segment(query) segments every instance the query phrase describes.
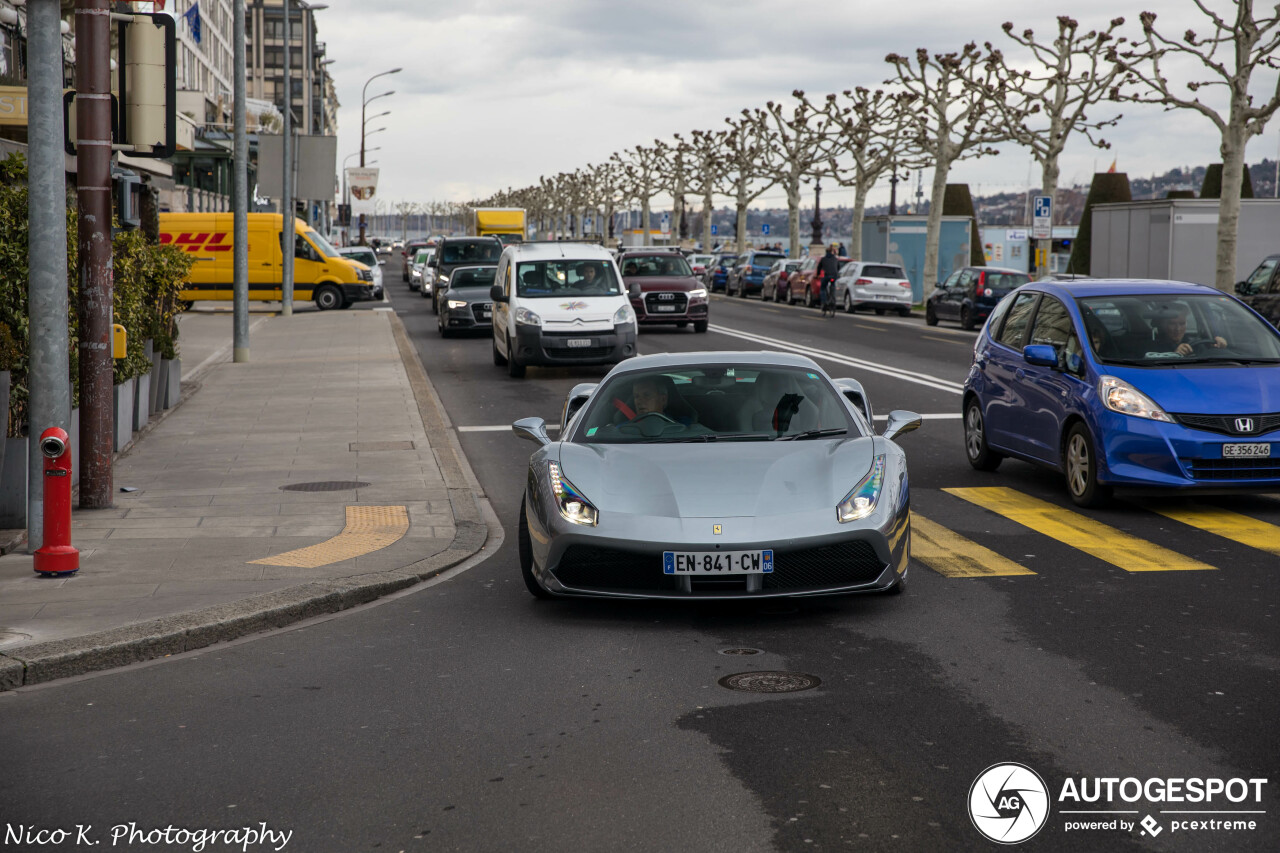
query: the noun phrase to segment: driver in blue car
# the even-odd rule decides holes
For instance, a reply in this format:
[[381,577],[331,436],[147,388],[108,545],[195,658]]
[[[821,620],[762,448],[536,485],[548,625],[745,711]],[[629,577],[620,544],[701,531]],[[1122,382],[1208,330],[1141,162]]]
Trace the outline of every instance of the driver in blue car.
[[1194,352],[1195,344],[1199,343],[1216,348],[1223,348],[1227,346],[1226,340],[1220,336],[1215,336],[1212,341],[1194,342],[1186,340],[1187,322],[1187,309],[1185,305],[1176,303],[1162,306],[1154,322],[1155,332],[1152,346],[1155,351],[1175,353],[1180,356],[1191,356]]

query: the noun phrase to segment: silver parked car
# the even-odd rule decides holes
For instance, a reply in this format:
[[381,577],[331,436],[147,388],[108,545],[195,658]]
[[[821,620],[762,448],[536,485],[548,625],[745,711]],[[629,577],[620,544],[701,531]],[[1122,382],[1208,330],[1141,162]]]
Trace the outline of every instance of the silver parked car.
[[373,275],[374,289],[374,297],[381,300],[383,292],[383,272],[381,267],[385,264],[385,260],[378,259],[375,251],[372,247],[362,246],[349,246],[338,248],[338,252],[344,257],[349,257],[369,267]]
[[613,368],[600,383],[575,386],[564,404],[560,441],[550,441],[543,420],[529,417],[512,424],[515,434],[541,445],[530,459],[517,531],[523,580],[534,597],[583,596],[680,599],[803,596],[902,590],[909,560],[910,524],[906,457],[893,439],[921,424],[920,416],[902,410],[890,413],[884,435],[873,434],[871,407],[856,379],[831,379],[808,357],[780,353],[711,352],[662,354],[632,358]]
[[910,316],[913,299],[912,285],[902,267],[885,263],[854,261],[841,268],[835,286],[833,297],[836,305],[843,307],[847,313],[854,313],[861,308],[874,308],[876,315],[883,315],[888,310],[896,311],[900,316]]

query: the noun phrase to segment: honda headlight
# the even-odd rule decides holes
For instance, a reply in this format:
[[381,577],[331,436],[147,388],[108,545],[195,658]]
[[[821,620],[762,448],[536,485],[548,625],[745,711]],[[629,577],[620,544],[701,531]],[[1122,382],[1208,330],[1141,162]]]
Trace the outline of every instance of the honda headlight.
[[613,318],[613,323],[616,325],[631,323],[635,321],[635,315],[629,303],[624,305],[617,310]]
[[542,326],[542,321],[539,315],[525,308],[517,308],[515,315],[515,321],[517,325]]
[[707,295],[707,290],[704,288],[700,288],[689,291],[688,295],[689,299],[700,298],[705,298]]
[[1125,381],[1115,376],[1105,375],[1100,378],[1098,391],[1104,405],[1112,411],[1122,414],[1164,422],[1173,423],[1173,418],[1151,399]]
[[882,489],[886,465],[886,456],[882,454],[874,457],[870,470],[837,507],[838,521],[842,523],[865,518],[874,511]]
[[552,490],[561,516],[569,522],[586,526],[595,526],[598,521],[598,511],[562,474],[559,464],[553,461],[548,463]]
[[468,303],[463,300],[455,300],[451,299],[447,300],[447,304],[450,309],[461,309],[466,307]]

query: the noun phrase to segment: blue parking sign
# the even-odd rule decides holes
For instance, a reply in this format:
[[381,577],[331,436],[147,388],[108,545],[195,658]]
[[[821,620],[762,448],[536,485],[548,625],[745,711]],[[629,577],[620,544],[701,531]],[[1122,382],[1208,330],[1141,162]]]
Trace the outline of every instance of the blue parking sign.
[[762,223],[762,234],[766,236],[770,234],[770,223]]
[[1051,218],[1052,199],[1048,196],[1036,196],[1034,200],[1034,216],[1037,218]]
[[717,234],[718,228],[716,224],[712,224],[710,227],[710,232],[713,236]]

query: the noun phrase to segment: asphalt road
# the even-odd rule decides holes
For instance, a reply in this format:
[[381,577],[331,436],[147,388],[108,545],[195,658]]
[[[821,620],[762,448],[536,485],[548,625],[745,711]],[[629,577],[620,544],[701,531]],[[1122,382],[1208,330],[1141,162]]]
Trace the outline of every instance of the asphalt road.
[[[384,268],[394,308],[405,321],[485,492],[509,533],[498,555],[446,582],[341,618],[148,666],[0,697],[9,769],[0,785],[6,820],[28,824],[210,827],[258,825],[295,831],[289,850],[991,850],[968,817],[969,788],[985,767],[1019,761],[1041,774],[1055,799],[1064,780],[1100,777],[1267,778],[1262,803],[1168,806],[1272,810],[1280,760],[1276,554],[1159,514],[1192,506],[1134,501],[1096,512],[1071,509],[1059,477],[1016,462],[984,476],[970,470],[963,456],[956,387],[967,371],[973,335],[896,318],[818,317],[816,311],[715,298],[710,332],[642,330],[640,352],[800,347],[832,374],[863,380],[879,415],[900,408],[936,416],[901,441],[909,456],[913,507],[949,545],[929,563],[913,561],[907,594],[805,602],[800,605],[536,601],[522,588],[512,532],[531,446],[496,428],[531,414],[555,423],[568,388],[603,376],[604,369],[539,370],[517,381],[492,365],[487,338],[440,339],[428,303],[401,285],[397,258]],[[1060,803],[1028,850],[1277,849],[1276,817],[1260,813],[1253,832],[1066,832]],[[822,679],[815,690],[766,697],[724,690],[716,679],[751,670],[789,670]],[[1259,521],[1254,533],[1280,543],[1279,500],[1253,497],[1199,501]],[[1050,504],[1040,517],[1016,521],[992,494],[949,491],[997,486]],[[1020,574],[965,578],[958,552],[987,548]],[[1159,806],[1113,804],[1135,822]],[[718,653],[743,646],[761,651],[750,658]],[[1200,570],[1157,570],[1199,560]]]

